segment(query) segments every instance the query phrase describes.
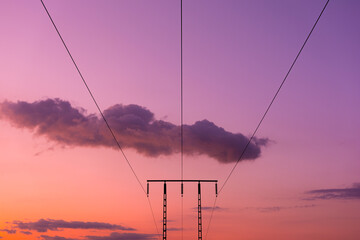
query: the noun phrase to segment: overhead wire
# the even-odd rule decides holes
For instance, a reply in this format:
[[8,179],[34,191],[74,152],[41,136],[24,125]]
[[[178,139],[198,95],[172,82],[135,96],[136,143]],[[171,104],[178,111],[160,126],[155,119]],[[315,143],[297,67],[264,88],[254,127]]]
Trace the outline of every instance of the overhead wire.
[[227,183],[229,179],[232,175],[238,164],[241,160],[249,145],[252,141],[271,107],[275,100],[293,68],[310,37],[314,30],[321,17],[327,6],[330,0],[327,0],[323,8],[314,24],[297,54],[290,67],[281,83],[265,111],[255,129],[244,148],[240,155],[235,164],[226,178],[226,179],[222,185],[214,201],[208,226],[205,236],[205,240],[207,237],[210,227],[211,221],[213,217],[214,211],[216,207],[216,204],[217,198]]
[[[121,146],[107,120],[104,115],[95,98],[87,83],[80,70],[73,57],[57,27],[43,1],[44,0],[40,0],[40,1],[50,20],[57,33],[71,60],[75,67],[82,81],[91,97],[107,127],[118,148],[122,154],[133,174],[145,195],[147,197],[147,193],[144,187],[141,183],[140,180],[131,164]],[[160,235],[155,218],[153,209],[150,201],[149,198],[147,198],[156,229],[159,237]]]
[[[113,138],[118,148],[122,154],[127,163],[140,186],[146,196],[146,191],[144,187],[141,183],[135,171],[123,150],[113,131],[110,126],[97,102],[89,87],[76,63],[69,50],[58,29],[45,5],[43,1],[44,0],[40,0],[48,16],[61,40],[78,73],[103,119]],[[222,191],[225,186],[232,175],[238,164],[241,160],[249,145],[253,139],[280,91],[292,69],[311,35],[323,13],[330,0],[327,0],[325,5],[316,21],[306,39],[297,55],[294,60],[280,85],[271,101],[266,110],[244,148],[241,154],[234,165],[220,189],[218,193],[218,197]],[[183,154],[184,150],[183,137],[183,52],[182,37],[183,33],[182,28],[182,0],[181,1],[181,180],[183,180]],[[207,238],[216,205],[217,198],[216,196],[214,203],[211,213],[211,215],[205,238]],[[159,233],[155,218],[151,204],[150,200],[148,199],[149,206],[151,211],[158,235]],[[183,230],[183,202],[182,204],[182,232]],[[182,240],[183,238],[183,231],[182,233]]]
[[[181,117],[181,127],[180,125],[181,134],[181,180],[183,180],[183,169],[184,171],[183,165],[184,145],[184,139],[183,118],[183,7],[182,0],[180,0],[180,69],[180,95],[181,107],[180,105]],[[184,209],[183,188],[183,182],[181,182],[181,239],[183,239],[184,217],[183,218],[184,213]]]

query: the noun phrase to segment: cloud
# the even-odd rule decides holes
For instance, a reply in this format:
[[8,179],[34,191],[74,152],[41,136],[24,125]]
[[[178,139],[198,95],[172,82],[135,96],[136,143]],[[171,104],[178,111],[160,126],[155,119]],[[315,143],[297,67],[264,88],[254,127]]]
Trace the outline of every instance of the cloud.
[[47,151],[53,151],[55,149],[54,146],[50,146],[52,147],[49,147],[45,149],[35,153],[34,156],[40,156],[42,154]]
[[167,231],[180,231],[183,229],[181,228],[176,228],[172,227],[174,228],[167,228]]
[[[84,109],[75,108],[67,101],[56,99],[49,99],[30,103],[22,101],[15,102],[5,101],[0,104],[0,117],[12,123],[15,127],[33,130],[36,135],[45,136],[50,140],[62,145],[73,146],[88,146],[93,147],[102,146],[115,148],[116,146],[103,120],[92,113],[87,116]],[[131,148],[144,155],[154,157],[173,154],[180,152],[180,126],[161,120],[156,120],[153,113],[144,107],[135,104],[127,105],[118,104],[105,109],[103,113],[123,148]],[[249,139],[242,134],[229,132],[207,120],[196,121],[193,125],[184,125],[184,154],[193,155],[203,154],[215,159],[222,163],[236,162]],[[249,145],[242,159],[256,159],[261,155],[261,146],[266,146],[269,141],[267,138],[255,138]]]
[[[86,236],[86,240],[152,240],[157,239],[157,235],[155,234],[149,234],[131,233],[122,233],[114,232],[107,236]],[[56,240],[62,240],[60,239],[53,239]],[[47,239],[45,240],[49,240],[51,239]]]
[[263,212],[277,212],[281,210],[286,209],[285,207],[273,206],[275,207],[262,207],[256,208],[258,211]]
[[325,189],[320,189],[312,190],[305,193],[308,195],[310,195],[310,197],[304,199],[308,200],[327,199],[355,199],[359,200],[360,198],[360,183],[355,183],[351,186],[353,187],[345,188]]
[[315,204],[311,204],[309,205],[304,205],[286,206],[280,206],[262,207],[247,207],[242,209],[245,210],[256,210],[263,213],[280,212],[278,211],[293,209],[300,209],[316,207],[316,205]]
[[106,236],[84,236],[84,238],[80,239],[68,238],[59,236],[55,236],[41,235],[42,240],[153,240],[157,239],[157,235],[155,234],[151,234],[131,233],[123,233],[113,232]]
[[55,236],[41,235],[42,239],[45,240],[76,240],[78,239],[68,238],[67,238],[59,236]]
[[14,229],[0,229],[0,231],[5,232],[8,234],[15,234],[16,232],[16,230]]
[[[57,231],[67,229],[79,229],[86,230],[90,229],[103,230],[113,230],[132,231],[136,230],[132,228],[127,228],[120,225],[98,222],[90,222],[70,221],[46,219],[47,220],[41,219],[35,222],[28,222],[14,221],[13,224],[19,229],[31,230],[29,231],[21,231],[19,232],[28,235],[33,234],[30,231],[45,232],[50,231]],[[125,232],[121,233],[117,232],[113,232],[108,235],[104,236],[94,236],[92,235],[84,236],[81,238],[70,238],[61,236],[57,236],[41,235],[38,239],[45,240],[152,240],[157,239],[157,234],[148,234],[129,232]],[[4,231],[9,231],[11,230],[4,229]]]
[[275,207],[261,207],[255,208],[259,211],[264,213],[269,212],[276,212],[287,209],[296,209],[311,208],[317,206],[314,204],[310,204],[312,205],[299,205],[287,207],[273,206]]
[[[213,209],[213,207],[205,206],[203,206],[201,207],[202,211],[212,211]],[[228,209],[225,208],[221,208],[223,207],[216,206],[214,209],[214,211],[224,211]],[[194,211],[197,211],[198,209],[199,208],[196,207],[192,208]]]
[[59,220],[45,219],[41,219],[35,222],[30,222],[14,221],[13,223],[16,228],[23,230],[33,230],[39,232],[46,232],[49,230],[53,231],[57,231],[60,229],[87,229],[108,230],[121,230],[132,231],[136,229],[126,227],[119,225],[112,224],[100,222],[89,222],[73,221],[67,222],[69,221]]

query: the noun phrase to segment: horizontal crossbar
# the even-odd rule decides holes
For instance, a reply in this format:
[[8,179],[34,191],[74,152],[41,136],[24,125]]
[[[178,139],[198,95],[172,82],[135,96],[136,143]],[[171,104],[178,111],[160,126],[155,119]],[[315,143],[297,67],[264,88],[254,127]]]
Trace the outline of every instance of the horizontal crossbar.
[[147,182],[218,182],[218,180],[147,180]]

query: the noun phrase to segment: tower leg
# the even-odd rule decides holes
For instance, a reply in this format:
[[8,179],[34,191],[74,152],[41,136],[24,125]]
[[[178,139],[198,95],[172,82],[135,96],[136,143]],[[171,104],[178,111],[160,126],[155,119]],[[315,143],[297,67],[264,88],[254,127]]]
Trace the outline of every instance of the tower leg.
[[163,240],[166,240],[167,238],[167,199],[166,186],[166,182],[164,182],[164,187],[163,204]]
[[198,184],[198,240],[202,240],[202,220],[201,203],[201,190],[200,181]]

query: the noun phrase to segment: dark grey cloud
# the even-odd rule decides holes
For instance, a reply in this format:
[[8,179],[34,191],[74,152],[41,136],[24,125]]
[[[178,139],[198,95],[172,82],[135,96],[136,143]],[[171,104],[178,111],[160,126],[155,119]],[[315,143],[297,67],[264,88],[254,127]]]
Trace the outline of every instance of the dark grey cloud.
[[[155,234],[150,234],[132,233],[124,233],[112,232],[110,235],[106,236],[85,236],[86,240],[152,240],[157,239],[157,235]],[[56,240],[62,240],[60,239],[53,239]],[[49,240],[51,239],[47,239],[45,240]]]
[[46,232],[49,230],[53,231],[57,231],[61,229],[87,229],[108,230],[121,230],[132,231],[136,229],[129,228],[119,225],[112,224],[100,222],[95,222],[67,221],[61,220],[45,219],[41,219],[35,222],[30,222],[14,221],[13,223],[16,228],[23,230],[27,230],[41,232]]
[[308,200],[327,199],[353,199],[360,200],[360,183],[355,183],[351,186],[353,187],[346,188],[342,188],[324,189],[319,189],[313,190],[306,192],[306,194],[310,196],[304,199]]
[[[67,101],[56,99],[49,99],[30,103],[22,101],[15,102],[5,101],[0,104],[0,118],[8,121],[17,127],[33,130],[35,134],[45,136],[50,140],[63,145],[72,146],[95,146],[116,147],[112,138],[102,119],[93,114],[87,115],[83,109],[75,108]],[[180,152],[180,126],[161,120],[156,120],[153,113],[144,107],[137,105],[125,105],[117,104],[104,110],[104,114],[123,148],[131,148],[144,155],[154,157],[162,155],[168,155]],[[190,125],[184,125],[184,154],[193,155],[203,154],[215,159],[222,163],[236,162],[239,157],[249,138],[239,133],[231,133],[207,120],[202,120]],[[256,159],[261,155],[261,146],[266,146],[269,140],[265,138],[255,138],[249,145],[242,159]]]
[[0,231],[5,232],[9,234],[15,234],[16,232],[16,230],[14,229],[0,229]]

